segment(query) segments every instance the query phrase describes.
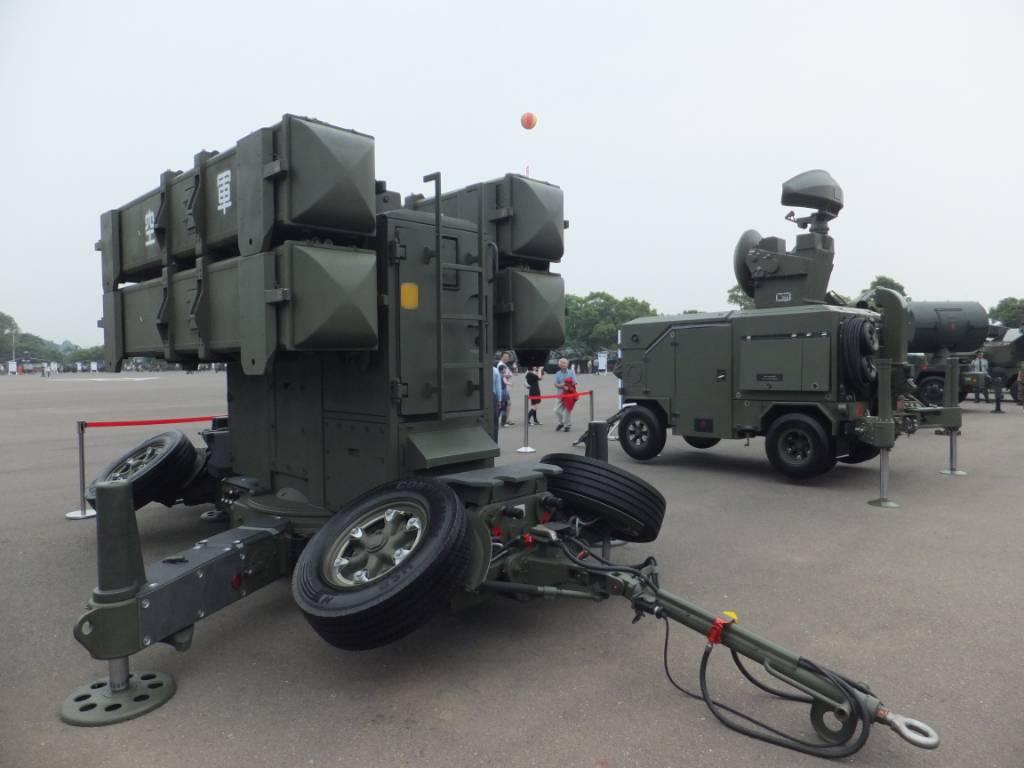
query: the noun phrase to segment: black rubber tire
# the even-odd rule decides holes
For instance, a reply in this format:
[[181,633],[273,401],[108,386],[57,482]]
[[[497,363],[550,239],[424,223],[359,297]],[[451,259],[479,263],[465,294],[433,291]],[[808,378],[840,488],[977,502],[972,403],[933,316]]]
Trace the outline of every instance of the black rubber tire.
[[841,380],[855,391],[862,391],[869,388],[878,375],[871,354],[865,354],[865,348],[870,346],[869,340],[872,335],[877,335],[877,327],[870,318],[858,316],[846,318],[841,324],[839,330],[839,358]]
[[645,406],[635,405],[626,409],[619,421],[618,428],[619,442],[624,451],[632,458],[643,461],[656,457],[663,450],[666,440],[666,429],[655,413]]
[[[808,479],[823,474],[831,469],[836,463],[833,441],[817,418],[804,413],[791,413],[779,417],[770,425],[766,437],[766,451],[769,461],[775,469],[788,478],[796,480]],[[805,443],[806,457],[799,459],[793,457],[785,445],[792,437]]]
[[171,430],[147,439],[109,464],[88,486],[85,497],[89,504],[95,508],[95,483],[108,480],[133,457],[150,450],[155,450],[153,456],[136,470],[119,478],[131,481],[134,506],[136,510],[155,500],[172,506],[180,497],[182,486],[193,474],[196,457],[196,449],[187,436],[179,430]]
[[1022,402],[1022,385],[1019,374],[1010,382],[1008,389],[1012,399],[1019,404]]
[[878,326],[873,320],[869,320],[860,326],[860,350],[863,355],[874,356],[879,351],[880,343]]
[[944,402],[944,391],[945,379],[942,377],[929,375],[922,378],[917,382],[917,393],[920,400],[926,405],[934,407],[941,407]]
[[545,456],[541,463],[559,466],[564,472],[547,477],[548,491],[565,502],[568,512],[583,517],[597,517],[607,522],[609,536],[627,541],[650,542],[657,538],[664,518],[666,503],[662,494],[649,484],[629,472],[602,461],[573,454],[558,453]]
[[850,447],[849,452],[846,456],[838,457],[836,461],[846,464],[859,464],[876,458],[880,454],[880,449],[874,446],[858,441],[853,441]]
[[[452,595],[461,588],[470,559],[471,544],[466,514],[460,499],[449,486],[430,478],[416,478],[386,483],[358,497],[331,518],[311,539],[298,559],[292,578],[292,596],[314,630],[329,644],[347,650],[362,650],[384,646],[411,633],[448,606]],[[327,582],[322,571],[323,561],[338,540],[349,533],[355,523],[378,509],[401,503],[416,505],[426,513],[423,539],[409,555],[387,575],[367,584],[342,589]]]
[[684,436],[683,438],[686,443],[695,448],[700,449],[707,449],[715,446],[720,442],[720,438],[713,438],[693,436]]

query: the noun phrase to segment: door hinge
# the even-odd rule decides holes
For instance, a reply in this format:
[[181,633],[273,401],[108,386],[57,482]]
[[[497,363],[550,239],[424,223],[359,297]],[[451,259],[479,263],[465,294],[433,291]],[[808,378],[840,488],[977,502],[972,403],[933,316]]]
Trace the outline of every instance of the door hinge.
[[408,397],[408,384],[403,382],[399,379],[392,379],[390,383],[391,398],[395,403],[400,402],[403,398]]

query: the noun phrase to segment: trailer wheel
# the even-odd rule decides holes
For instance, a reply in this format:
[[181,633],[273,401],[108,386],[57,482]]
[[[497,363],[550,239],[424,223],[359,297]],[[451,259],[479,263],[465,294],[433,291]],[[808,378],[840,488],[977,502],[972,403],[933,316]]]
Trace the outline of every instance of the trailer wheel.
[[831,469],[836,463],[833,442],[819,421],[813,417],[799,412],[781,416],[772,423],[766,435],[766,452],[769,460],[775,469],[787,477],[793,479],[806,479],[820,475]]
[[629,472],[602,461],[572,454],[560,454],[547,455],[540,461],[562,468],[562,474],[549,476],[547,482],[549,491],[564,501],[570,513],[587,519],[599,518],[607,524],[609,536],[627,541],[642,542],[654,541],[660,531],[666,507],[665,499],[657,489]]
[[469,562],[471,545],[466,515],[461,500],[449,486],[428,477],[386,483],[354,500],[336,514],[313,536],[298,559],[292,581],[292,596],[315,631],[331,645],[350,651],[381,647],[411,633],[445,607],[462,582]]
[[945,383],[944,378],[936,376],[926,376],[918,382],[918,396],[926,405],[934,407],[939,407],[943,405],[944,401],[944,389]]
[[846,464],[857,464],[872,460],[878,456],[880,452],[879,448],[860,441],[854,441],[851,445],[847,456],[838,457],[836,461]]
[[625,452],[632,458],[643,461],[653,458],[661,453],[666,441],[666,430],[655,413],[645,406],[636,405],[627,408],[619,421],[618,431],[620,444]]
[[691,446],[698,449],[707,449],[716,445],[720,442],[720,438],[712,438],[693,436],[684,436],[684,441]]
[[1024,391],[1022,391],[1022,385],[1020,375],[1014,376],[1009,385],[1009,391],[1012,398],[1016,403],[1022,403],[1022,395],[1024,395]]
[[137,510],[154,500],[172,504],[179,498],[182,486],[193,474],[196,457],[196,449],[186,435],[178,430],[171,430],[145,440],[107,466],[88,486],[85,497],[89,504],[95,508],[95,486],[98,482],[113,480],[128,480],[132,484],[133,506]]

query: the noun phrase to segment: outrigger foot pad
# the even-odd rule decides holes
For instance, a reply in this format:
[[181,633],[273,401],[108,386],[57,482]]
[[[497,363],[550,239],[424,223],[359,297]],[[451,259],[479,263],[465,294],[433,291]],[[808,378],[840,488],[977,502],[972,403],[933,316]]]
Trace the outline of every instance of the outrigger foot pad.
[[135,718],[154,710],[170,700],[176,691],[176,685],[172,676],[165,673],[144,671],[130,673],[128,687],[120,691],[111,690],[109,677],[104,677],[77,689],[62,703],[60,714],[61,720],[71,725],[82,726],[101,726],[114,724]]

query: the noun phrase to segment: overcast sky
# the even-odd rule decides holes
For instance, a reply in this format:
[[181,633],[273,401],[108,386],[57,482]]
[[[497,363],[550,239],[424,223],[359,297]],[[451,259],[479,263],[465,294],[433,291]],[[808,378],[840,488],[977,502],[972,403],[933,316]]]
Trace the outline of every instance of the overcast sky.
[[[1017,224],[1022,205],[1024,84],[1023,5],[1018,2],[699,2],[320,2],[64,2],[0,0],[0,136],[5,168],[0,186],[0,310],[14,316],[24,331],[88,346],[100,342],[101,288],[98,240],[100,214],[156,187],[161,170],[189,168],[197,150],[225,150],[250,131],[275,123],[288,111],[375,135],[377,176],[402,193],[428,192],[421,176],[440,169],[446,189],[523,170],[563,187],[570,226],[561,270],[569,292],[605,291],[647,299],[662,313],[725,309],[733,245],[747,227],[792,239],[796,231],[779,202],[781,182],[804,169],[827,168],[846,190],[846,208],[831,228],[838,247],[832,288],[854,294],[880,272],[896,277],[918,299],[974,299],[990,306],[1005,295],[1024,296],[1024,263]],[[532,133],[519,127],[519,115],[529,109],[540,117]]]

